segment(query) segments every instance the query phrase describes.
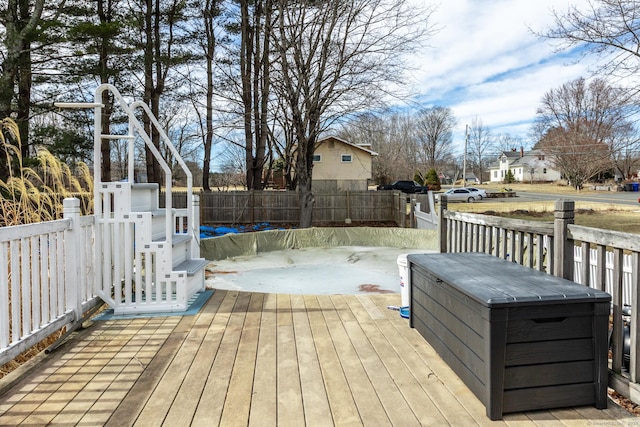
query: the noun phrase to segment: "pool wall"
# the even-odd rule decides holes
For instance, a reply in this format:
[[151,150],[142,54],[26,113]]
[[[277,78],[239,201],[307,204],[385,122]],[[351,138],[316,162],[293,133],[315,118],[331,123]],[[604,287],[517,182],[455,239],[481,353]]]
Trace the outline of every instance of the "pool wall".
[[229,234],[224,236],[202,239],[200,245],[202,257],[208,260],[216,260],[245,255],[255,255],[261,252],[312,247],[363,246],[374,246],[421,249],[438,251],[438,240],[437,231],[420,229],[376,227],[322,227],[314,228],[263,231],[240,234]]

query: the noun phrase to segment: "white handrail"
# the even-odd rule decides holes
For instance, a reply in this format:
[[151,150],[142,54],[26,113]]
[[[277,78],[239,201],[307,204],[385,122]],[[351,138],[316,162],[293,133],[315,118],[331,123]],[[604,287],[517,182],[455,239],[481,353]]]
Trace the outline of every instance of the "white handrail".
[[[162,127],[155,116],[152,112],[147,104],[141,101],[136,101],[131,104],[132,111],[138,108],[141,108],[153,124],[167,147],[171,152],[185,174],[187,181],[187,199],[186,204],[188,225],[192,235],[196,235],[195,230],[193,230],[193,214],[192,210],[193,202],[193,179],[192,174],[176,148],[174,146]],[[165,206],[170,207],[172,203],[170,187],[167,187],[165,194]]]
[[[167,194],[165,207],[169,213],[171,210],[171,201],[172,177],[171,169],[166,162],[145,131],[144,128],[135,115],[135,111],[132,106],[145,103],[135,102],[129,106],[125,100],[116,88],[110,84],[101,84],[96,90],[95,95],[96,105],[98,99],[101,99],[102,93],[107,90],[113,94],[115,100],[128,116],[129,120],[129,136],[134,136],[134,130],[137,132],[156,159],[163,170],[165,174],[165,190]],[[100,107],[96,107],[95,123],[94,156],[97,165],[101,165],[101,122]],[[168,214],[165,219],[166,235],[166,240],[170,246],[174,232],[172,216]],[[128,170],[129,174],[128,180],[133,184],[133,140],[129,138],[130,139],[129,150],[129,166]],[[94,167],[94,180],[99,186],[100,178],[100,167]],[[95,194],[98,195],[99,188],[96,186]],[[157,121],[152,119],[155,126]],[[150,117],[154,117],[153,116],[149,110]]]

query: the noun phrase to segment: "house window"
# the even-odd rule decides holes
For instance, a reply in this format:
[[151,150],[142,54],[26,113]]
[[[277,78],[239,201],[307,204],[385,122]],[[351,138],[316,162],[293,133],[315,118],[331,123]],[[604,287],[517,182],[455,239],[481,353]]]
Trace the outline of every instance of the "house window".
[[322,160],[322,158],[320,154],[314,154],[313,157],[313,162],[321,162]]
[[352,155],[344,154],[341,157],[341,162],[345,163],[349,163],[352,162]]
[[543,168],[543,173],[546,174],[547,172],[547,168]]
[[497,171],[494,171],[494,178],[497,178]]

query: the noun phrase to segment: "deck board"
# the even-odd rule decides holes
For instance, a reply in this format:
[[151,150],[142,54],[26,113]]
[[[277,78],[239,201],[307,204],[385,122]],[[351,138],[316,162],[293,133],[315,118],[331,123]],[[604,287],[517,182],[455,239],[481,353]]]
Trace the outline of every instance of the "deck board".
[[328,401],[331,409],[332,419],[335,425],[346,426],[357,426],[362,424],[355,400],[350,390],[348,381],[344,373],[337,350],[332,341],[327,324],[322,313],[318,299],[313,296],[305,296],[304,299],[311,330],[313,334],[320,367],[322,371]]
[[301,392],[304,412],[304,417],[306,424],[316,426],[331,425],[331,413],[317,353],[309,319],[307,315],[303,295],[291,295],[291,305],[297,356],[297,364],[299,368]]
[[264,294],[262,313],[255,364],[253,392],[249,425],[259,427],[263,426],[268,427],[277,425],[277,356],[276,352],[277,332],[277,307],[276,303],[277,295],[271,294]]
[[323,312],[324,318],[346,377],[363,424],[392,425],[375,390],[370,378],[361,362],[345,328],[347,322],[343,323],[329,296],[317,296],[319,304]]
[[181,426],[241,425],[268,426],[453,425],[530,425],[573,426],[602,423],[609,425],[629,425],[639,420],[611,403],[606,411],[585,407],[507,414],[503,421],[492,422],[485,416],[485,408],[419,334],[408,327],[408,322],[386,306],[399,304],[398,294],[344,295],[286,295],[217,291],[197,315],[121,320],[98,321],[17,379],[0,397],[0,425],[39,425],[54,424],[75,425],[150,426],[154,425]]

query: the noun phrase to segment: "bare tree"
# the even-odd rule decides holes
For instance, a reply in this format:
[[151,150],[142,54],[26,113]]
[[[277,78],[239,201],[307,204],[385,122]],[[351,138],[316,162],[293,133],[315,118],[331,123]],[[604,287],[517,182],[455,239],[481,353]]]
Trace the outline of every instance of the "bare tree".
[[231,186],[235,187],[240,186],[247,188],[246,177],[246,166],[245,151],[242,143],[238,142],[234,144],[228,144],[220,156],[219,161],[221,165],[221,174],[216,184],[219,188],[222,181],[223,186]]
[[605,60],[602,64],[599,71],[605,74],[614,74],[621,77],[636,76],[640,70],[640,6],[636,0],[588,0],[588,6],[582,10],[576,6],[570,6],[566,12],[553,11],[554,21],[553,27],[543,32],[536,33],[540,36],[556,41],[560,50],[579,46],[583,56],[595,55]]
[[358,115],[343,125],[337,135],[343,139],[356,144],[370,144],[372,150],[379,154],[372,159],[372,179],[379,184],[386,184],[399,179],[412,179],[417,166],[417,144],[415,140],[413,131],[414,125],[412,115],[408,113],[400,113],[382,112],[381,114],[365,113]]
[[[601,59],[597,73],[604,76],[618,77],[621,81],[629,76],[633,86],[640,69],[640,6],[636,0],[588,0],[588,6],[583,9],[571,5],[566,12],[553,11],[554,23],[550,29],[536,34],[557,42],[558,50],[579,47],[583,57],[594,56]],[[629,129],[627,136],[619,138],[620,146],[612,151],[611,156],[616,168],[623,177],[629,176],[632,166],[638,163],[638,140],[635,129]],[[627,99],[638,95],[638,85],[628,88],[626,94],[619,94]]]
[[551,156],[555,165],[567,179],[570,185],[579,190],[590,179],[602,171],[610,167],[611,163],[608,158],[608,150],[606,144],[600,143],[589,136],[585,126],[580,125],[578,129],[569,129],[560,127],[552,129],[539,141],[538,147],[543,149],[547,154]]
[[495,148],[498,154],[505,151],[510,151],[522,149],[525,149],[522,140],[507,133],[508,134],[500,134],[495,137]]
[[300,227],[311,227],[314,198],[311,189],[314,151],[320,134],[338,117],[370,108],[385,95],[392,84],[403,84],[402,77],[406,68],[403,58],[415,49],[424,38],[431,10],[419,11],[408,0],[329,0],[321,2],[291,2],[287,0],[277,0],[277,56],[274,72],[274,91],[284,99],[291,118],[290,124],[297,149],[295,163],[297,183],[300,196]]
[[556,164],[575,187],[579,188],[588,180],[599,173],[613,167],[613,158],[628,149],[633,127],[628,117],[629,109],[623,90],[608,85],[604,79],[595,79],[588,84],[585,79],[581,78],[565,84],[546,93],[538,110],[535,126],[537,134],[542,136],[537,146],[553,156]]
[[262,178],[268,134],[268,103],[271,86],[270,74],[271,70],[271,52],[273,0],[240,0],[241,23],[240,68],[242,91],[243,120],[245,135],[245,145],[247,181],[248,188],[255,189],[262,189],[263,185]]
[[[186,29],[185,23],[188,17],[188,8],[192,5],[180,0],[146,0],[138,2],[132,2],[132,15],[137,21],[136,47],[140,50],[140,69],[144,72],[140,78],[144,87],[143,100],[149,107],[153,115],[160,119],[160,111],[162,98],[169,91],[178,86],[174,78],[175,69],[193,60],[193,56],[187,47],[191,35]],[[147,177],[148,181],[162,184],[162,169],[149,148],[145,146]],[[145,114],[142,119],[146,131],[156,148],[160,149],[160,135]]]
[[439,166],[448,158],[452,155],[452,130],[456,124],[456,120],[452,110],[447,107],[438,107],[425,108],[419,111],[415,119],[415,131],[420,150],[419,153],[420,160],[426,165],[427,169],[434,169]]
[[488,155],[495,151],[495,142],[491,134],[490,129],[483,125],[482,120],[475,116],[469,129],[467,152],[467,158],[470,163],[473,172],[481,184],[483,181],[483,174],[486,168],[486,164],[488,160]]
[[203,164],[203,173],[202,184],[204,191],[210,191],[209,177],[210,173],[213,141],[214,134],[213,123],[214,109],[213,111],[214,89],[214,71],[216,44],[217,43],[215,30],[216,26],[215,22],[220,13],[220,0],[205,0],[201,7],[200,13],[204,37],[200,38],[199,44],[204,54],[206,71],[206,92],[205,99],[206,107],[205,128],[203,134],[204,143]]

